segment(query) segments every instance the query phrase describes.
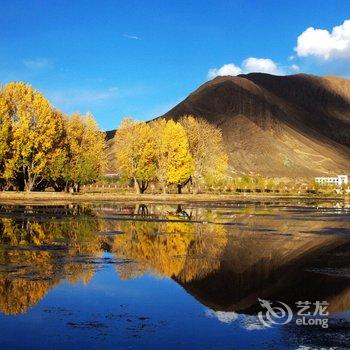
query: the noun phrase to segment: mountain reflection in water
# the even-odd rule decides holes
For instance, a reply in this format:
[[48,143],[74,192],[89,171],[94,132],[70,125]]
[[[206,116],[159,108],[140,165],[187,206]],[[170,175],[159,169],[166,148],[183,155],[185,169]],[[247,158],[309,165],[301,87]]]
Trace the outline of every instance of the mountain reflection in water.
[[[306,206],[298,204],[286,205],[282,203],[241,204],[197,206],[159,205],[114,205],[106,204],[77,206],[17,206],[3,205],[0,210],[0,312],[6,315],[24,314],[63,281],[88,284],[94,275],[106,265],[113,264],[120,279],[128,280],[145,275],[170,278],[208,309],[207,316],[215,316],[224,323],[233,321],[239,314],[256,315],[260,308],[258,298],[283,301],[292,307],[300,300],[327,300],[330,304],[329,309],[331,313],[347,312],[350,308],[350,233],[347,209],[332,204]],[[105,258],[104,251],[112,254]]]

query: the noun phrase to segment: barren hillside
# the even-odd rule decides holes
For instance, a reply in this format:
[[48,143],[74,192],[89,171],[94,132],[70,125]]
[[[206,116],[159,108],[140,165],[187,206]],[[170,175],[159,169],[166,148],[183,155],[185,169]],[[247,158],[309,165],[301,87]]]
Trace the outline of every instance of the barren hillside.
[[221,128],[229,154],[231,171],[235,174],[263,175],[268,176],[306,177],[327,174],[350,173],[350,80],[334,77],[320,77],[303,74],[287,76],[276,76],[259,73],[236,76],[218,77],[202,85],[185,99],[162,117],[177,119],[186,114],[192,114],[204,118]]

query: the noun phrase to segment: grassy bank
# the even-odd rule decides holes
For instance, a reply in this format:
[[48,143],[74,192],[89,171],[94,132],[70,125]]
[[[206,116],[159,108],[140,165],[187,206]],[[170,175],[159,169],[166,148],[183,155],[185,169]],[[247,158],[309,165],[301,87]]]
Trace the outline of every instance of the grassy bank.
[[124,202],[211,202],[227,202],[234,201],[257,200],[297,199],[313,199],[342,200],[348,198],[342,195],[322,196],[307,194],[300,195],[255,193],[253,194],[165,194],[148,194],[138,195],[134,194],[102,193],[84,193],[74,194],[68,193],[46,192],[0,192],[0,203],[17,203],[15,204],[38,202],[49,204],[84,202],[99,202],[103,201]]

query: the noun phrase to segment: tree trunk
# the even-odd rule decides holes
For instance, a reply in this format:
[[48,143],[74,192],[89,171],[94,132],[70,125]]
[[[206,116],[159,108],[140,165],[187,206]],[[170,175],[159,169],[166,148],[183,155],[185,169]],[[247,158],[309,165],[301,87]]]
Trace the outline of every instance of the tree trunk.
[[180,184],[177,184],[177,190],[178,192],[176,193],[181,194],[182,192],[182,187],[186,186],[189,182],[192,183],[192,177],[189,177],[186,181]]
[[164,194],[166,194],[166,186],[164,182],[163,181],[161,182],[162,192]]
[[135,177],[134,178],[134,186],[136,194],[140,194],[141,193],[139,183]]
[[80,184],[78,183],[74,183],[73,187],[73,191],[77,193],[80,191]]
[[177,207],[176,214],[178,214],[182,212],[182,208],[181,204],[178,204]]
[[179,184],[177,186],[177,193],[180,194],[182,193],[182,186],[183,185]]
[[199,177],[194,177],[192,181],[191,182],[193,185],[193,193],[196,194],[200,193],[201,190],[200,185],[200,181]]
[[73,186],[71,182],[67,181],[65,184],[65,192],[70,193],[72,192],[72,186]]
[[36,175],[31,173],[32,166],[24,166],[22,167],[24,182],[24,190],[27,192],[29,192],[33,190],[35,183],[36,179]]
[[141,195],[142,194],[147,190],[148,186],[148,182],[146,181],[139,181],[138,184]]
[[34,182],[31,178],[27,179],[24,180],[25,184],[25,191],[27,192],[31,192],[33,190]]
[[148,213],[148,209],[147,205],[143,204],[138,204],[136,207],[137,211],[136,209],[137,214],[143,216],[147,216],[149,212]]

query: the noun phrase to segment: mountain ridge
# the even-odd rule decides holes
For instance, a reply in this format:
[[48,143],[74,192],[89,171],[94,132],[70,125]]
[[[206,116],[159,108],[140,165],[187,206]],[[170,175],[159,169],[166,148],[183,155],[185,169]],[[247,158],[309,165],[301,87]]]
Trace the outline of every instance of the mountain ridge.
[[161,117],[178,120],[181,116],[190,114],[200,117],[221,128],[229,156],[231,174],[276,177],[307,177],[350,172],[350,80],[336,77],[321,77],[304,74],[277,76],[261,73],[251,73],[245,75],[216,77],[200,86],[190,94],[181,102]]

